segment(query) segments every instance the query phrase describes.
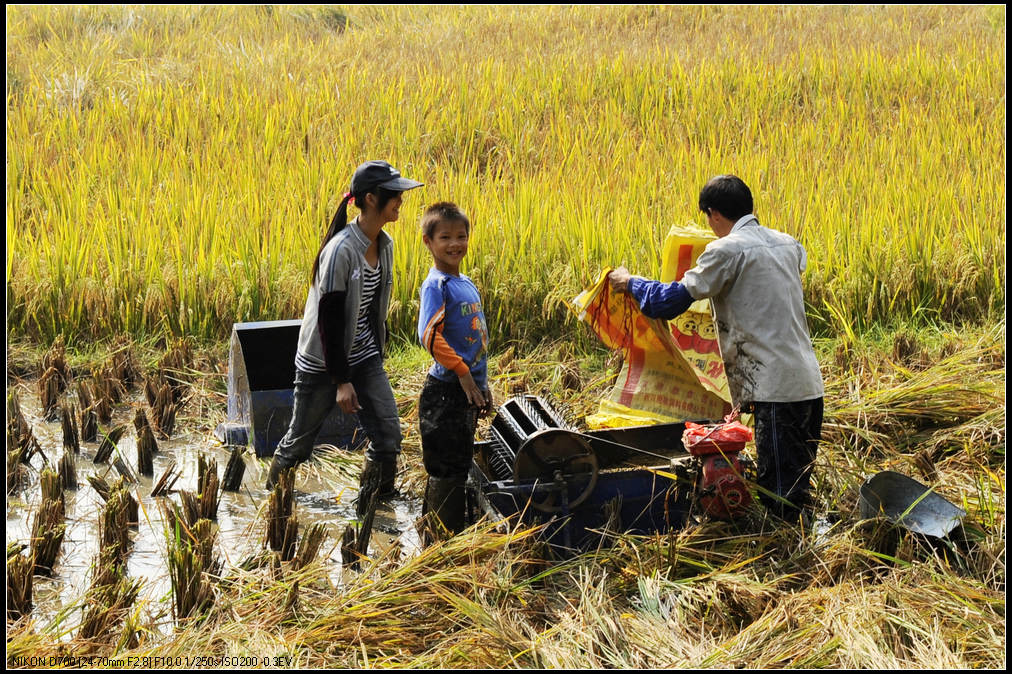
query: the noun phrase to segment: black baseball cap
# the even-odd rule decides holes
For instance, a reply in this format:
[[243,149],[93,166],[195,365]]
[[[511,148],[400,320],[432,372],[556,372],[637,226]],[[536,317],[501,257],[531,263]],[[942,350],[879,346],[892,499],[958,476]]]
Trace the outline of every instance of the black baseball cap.
[[364,192],[370,192],[377,187],[392,191],[401,192],[420,187],[424,183],[402,177],[399,171],[385,161],[379,160],[373,160],[361,164],[356,170],[352,178],[350,190],[352,194],[360,194]]

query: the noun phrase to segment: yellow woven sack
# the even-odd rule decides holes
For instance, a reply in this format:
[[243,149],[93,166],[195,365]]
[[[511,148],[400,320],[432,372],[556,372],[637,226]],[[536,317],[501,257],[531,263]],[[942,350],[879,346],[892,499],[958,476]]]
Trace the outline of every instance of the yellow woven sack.
[[[580,319],[586,322],[609,348],[622,350],[624,356],[622,369],[611,392],[600,403],[598,413],[587,416],[586,423],[592,428],[644,425],[687,420],[719,419],[730,410],[730,397],[708,301],[695,302],[686,313],[671,322],[646,318],[629,295],[612,291],[606,277],[612,269],[606,269],[595,283],[571,301],[571,307]],[[678,280],[688,270],[713,236],[699,230],[676,226],[669,231],[663,250],[662,281]]]

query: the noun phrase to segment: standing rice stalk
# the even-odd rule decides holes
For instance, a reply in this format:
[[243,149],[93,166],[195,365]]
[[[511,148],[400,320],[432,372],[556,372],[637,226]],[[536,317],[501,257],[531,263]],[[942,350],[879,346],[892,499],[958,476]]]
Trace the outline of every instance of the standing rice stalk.
[[56,395],[62,393],[68,389],[71,381],[71,372],[66,360],[66,354],[65,343],[62,335],[59,335],[43,357],[40,366],[40,373],[46,373],[53,369],[56,375]]
[[18,458],[20,462],[29,465],[33,457],[37,454],[45,458],[38,441],[22,412],[19,399],[15,389],[11,388],[7,398],[7,442],[8,454],[14,449],[18,449]]
[[141,377],[139,367],[136,361],[130,339],[122,335],[116,340],[113,352],[110,357],[109,369],[115,378],[122,383],[125,390],[132,390],[140,381]]
[[112,417],[112,406],[109,398],[102,394],[97,399],[93,407],[97,420],[102,424],[110,424]]
[[133,544],[130,531],[138,525],[138,504],[121,480],[111,490],[102,513],[99,525],[99,536],[102,549],[110,549],[114,552],[117,562],[123,563]]
[[198,457],[198,491],[201,504],[202,517],[216,522],[220,495],[220,483],[217,471],[217,461],[213,458],[209,459],[201,453]]
[[283,562],[292,560],[295,554],[298,536],[299,524],[297,515],[294,512],[284,519],[274,520],[270,543],[272,549],[277,555],[279,559]]
[[149,477],[153,476],[153,453],[150,441],[154,439],[149,428],[144,428],[148,435],[149,440],[142,440],[143,436],[138,436],[137,443],[137,469],[140,474]]
[[139,482],[139,479],[133,470],[118,451],[115,452],[115,457],[113,460],[113,465],[122,478],[128,482],[135,484]]
[[89,408],[94,404],[94,396],[90,385],[87,380],[79,380],[77,383],[77,389],[78,401],[82,410]]
[[216,557],[214,549],[218,526],[207,519],[199,519],[188,527],[184,515],[174,503],[168,502],[161,505],[165,521],[169,571],[173,595],[173,615],[177,623],[203,614],[212,607],[215,595],[214,580],[220,575],[221,563]]
[[181,508],[187,528],[192,527],[201,517],[201,509],[198,495],[188,490],[180,490],[179,493]]
[[159,374],[149,376],[144,378],[144,393],[148,406],[153,408],[157,399],[159,391],[165,383],[164,377]]
[[66,530],[65,517],[65,505],[60,478],[57,472],[47,468],[41,472],[41,487],[42,497],[41,504],[32,525],[31,556],[34,561],[35,573],[41,575],[51,575],[62,544]]
[[33,579],[35,564],[30,555],[23,555],[19,545],[8,544],[7,551],[7,618],[8,624],[30,614],[33,607],[32,597],[33,585]]
[[75,418],[76,411],[73,404],[64,401],[60,408],[61,427],[63,439],[63,446],[75,454],[80,453],[80,436]]
[[222,485],[223,491],[237,492],[240,488],[246,467],[243,457],[245,447],[237,446],[232,448],[223,478]]
[[63,482],[58,472],[52,468],[46,467],[40,472],[40,488],[41,500],[44,502],[48,501],[58,503],[59,507],[59,515],[61,519],[65,516],[65,512],[63,496]]
[[25,468],[22,459],[24,449],[8,446],[8,450],[6,456],[6,494],[9,496],[18,491],[22,484],[24,477]]
[[219,528],[217,524],[208,519],[201,519],[196,522],[192,528],[193,537],[192,541],[194,550],[201,568],[205,574],[217,578],[221,574],[222,563],[215,553],[215,545]]
[[117,378],[110,364],[94,368],[92,377],[93,387],[99,397],[104,399],[109,402],[110,407],[120,402],[125,392],[125,389],[121,381]]
[[6,493],[10,495],[16,492],[21,486],[25,471],[25,466],[30,465],[31,454],[38,449],[38,444],[21,412],[19,400],[16,391],[12,388],[7,397],[7,422],[6,426],[7,438],[6,467]]
[[81,440],[85,442],[93,442],[97,441],[99,432],[98,416],[93,405],[81,410]]
[[[365,495],[368,499],[365,505],[364,513],[358,523],[349,523],[346,528],[342,537],[342,545],[341,552],[343,565],[352,570],[359,570],[362,560],[367,558],[370,538],[378,502],[378,493],[376,489],[360,492],[360,497]],[[423,517],[419,533],[424,539],[427,531],[425,522],[430,518]]]
[[46,421],[57,421],[60,417],[60,403],[59,398],[60,392],[60,386],[62,379],[56,368],[52,367],[45,371],[38,381],[38,387],[43,416]]
[[304,532],[299,542],[298,548],[292,560],[292,570],[299,570],[316,560],[320,549],[325,541],[327,536],[326,527],[323,523],[318,522],[310,525]]
[[112,490],[106,479],[100,475],[87,475],[87,480],[104,501],[108,501]]
[[125,572],[120,569],[118,578],[114,582],[90,587],[86,595],[84,614],[78,633],[78,639],[92,643],[85,646],[85,651],[100,649],[108,643],[109,638],[116,629],[127,617],[140,591],[142,583],[141,579],[132,579],[125,576]]
[[97,464],[107,463],[127,427],[122,425],[114,428],[107,433],[102,434],[103,438],[96,452],[93,462]]
[[58,464],[58,471],[62,489],[67,490],[74,490],[78,489],[79,485],[76,468],[76,463],[74,455],[69,450],[65,450]]
[[111,420],[114,400],[115,388],[106,377],[104,371],[100,368],[96,368],[93,372],[90,384],[90,391],[92,398],[92,405],[100,423],[105,424],[109,424]]
[[191,340],[185,338],[175,339],[171,349],[159,360],[158,367],[160,375],[169,383],[172,394],[172,402],[176,404],[180,403],[192,379],[193,361],[193,346]]
[[268,496],[266,543],[270,549],[279,554],[281,561],[290,561],[294,556],[297,539],[298,527],[298,520],[294,510],[294,490],[295,472],[292,468],[280,472],[277,484]]
[[92,442],[96,441],[98,430],[98,416],[94,408],[95,403],[89,383],[86,381],[78,381],[77,385],[78,401],[80,408],[80,420],[81,440],[85,442]]
[[87,653],[99,650],[109,642],[114,632],[127,616],[139,593],[141,586],[141,579],[127,579],[124,556],[117,543],[99,550],[93,569],[93,577],[84,598],[83,617],[77,636],[82,651]]
[[356,529],[352,524],[348,524],[345,529],[342,535],[341,548],[341,561],[343,566],[353,570],[357,570],[360,558],[356,541]]
[[213,604],[213,590],[208,582],[203,578],[201,565],[193,548],[181,539],[177,539],[177,544],[170,547],[168,554],[169,573],[173,592],[173,616],[177,622],[202,613]]
[[176,546],[170,546],[168,557],[169,572],[173,591],[173,615],[177,623],[204,613],[214,604],[214,587],[205,576],[199,556],[192,546],[183,539],[178,539]]
[[153,497],[163,496],[169,492],[174,484],[180,478],[180,473],[176,472],[176,462],[173,460],[153,486],[150,495]]
[[137,462],[138,470],[142,475],[149,476],[153,476],[153,454],[158,451],[157,444],[152,430],[145,413],[142,409],[137,409],[135,414],[134,425],[137,436]]
[[166,381],[158,391],[151,406],[152,418],[152,424],[161,438],[166,439],[170,437],[174,429],[175,418],[179,405],[174,401],[172,386]]
[[220,495],[219,484],[216,467],[216,459],[208,460],[202,453],[198,458],[198,484],[196,493],[185,491],[180,492],[183,511],[186,516],[187,525],[191,527],[201,519],[216,521]]

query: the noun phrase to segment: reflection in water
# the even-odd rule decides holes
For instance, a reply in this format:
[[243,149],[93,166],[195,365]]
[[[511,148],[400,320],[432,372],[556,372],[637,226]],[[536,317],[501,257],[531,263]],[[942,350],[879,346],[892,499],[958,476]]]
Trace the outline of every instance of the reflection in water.
[[[180,433],[168,440],[159,440],[154,460],[154,479],[142,476],[130,490],[139,503],[139,521],[126,565],[129,576],[144,580],[137,603],[146,602],[152,616],[171,614],[171,585],[168,572],[164,521],[158,501],[168,498],[178,503],[178,495],[150,498],[152,483],[175,461],[178,477],[173,490],[197,490],[198,455],[215,459],[221,477],[230,454],[211,434]],[[99,551],[98,523],[105,503],[88,481],[88,475],[102,476],[112,484],[120,475],[111,463],[98,465],[92,462],[99,443],[83,443],[76,461],[79,489],[66,492],[67,529],[53,578],[35,576],[33,617],[48,622],[61,611],[80,604],[91,581],[91,569]],[[295,508],[301,532],[317,521],[325,524],[328,535],[319,557],[332,567],[330,577],[336,586],[343,583],[339,545],[345,527],[355,519],[354,499],[357,494],[357,479],[348,478],[352,471],[330,470],[318,464],[299,468],[296,480]],[[225,564],[225,571],[263,549],[267,492],[263,489],[267,464],[260,465],[251,452],[245,455],[246,468],[240,492],[222,492],[218,512],[217,550]],[[421,545],[413,522],[420,516],[421,503],[399,496],[377,509],[370,545],[370,555],[376,557],[399,544],[403,554],[415,554]],[[30,543],[32,520],[40,507],[39,474],[44,464],[37,456],[21,490],[7,499],[7,543]],[[63,452],[61,423],[43,421],[37,395],[31,386],[16,386],[24,414],[49,461],[54,467]],[[116,448],[127,464],[136,471],[136,440],[132,423],[134,409],[143,402],[133,398],[132,405],[120,404],[109,427],[128,423],[128,430]],[[326,462],[334,458],[360,465],[360,455],[335,452],[324,454]]]

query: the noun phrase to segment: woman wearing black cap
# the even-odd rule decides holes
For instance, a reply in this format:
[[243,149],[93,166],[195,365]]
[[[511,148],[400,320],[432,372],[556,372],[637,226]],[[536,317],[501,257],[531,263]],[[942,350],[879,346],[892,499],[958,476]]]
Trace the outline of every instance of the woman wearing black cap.
[[[272,490],[281,471],[309,460],[317,434],[336,403],[345,414],[356,414],[370,442],[365,454],[358,509],[361,516],[368,501],[365,491],[377,492],[380,497],[393,494],[397,460],[401,443],[400,421],[391,386],[382,365],[386,335],[385,323],[392,289],[393,240],[382,228],[398,219],[403,193],[423,184],[403,177],[385,161],[368,161],[358,167],[325,236],[315,261],[296,354],[295,402],[290,427],[276,449],[267,480],[267,488]],[[347,204],[353,200],[362,213],[348,224]]]

